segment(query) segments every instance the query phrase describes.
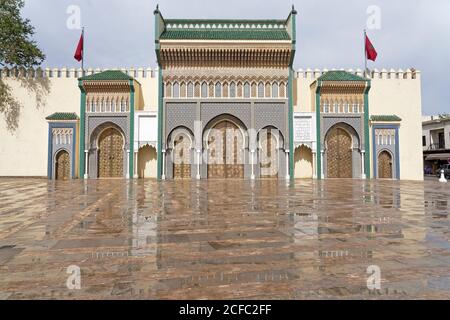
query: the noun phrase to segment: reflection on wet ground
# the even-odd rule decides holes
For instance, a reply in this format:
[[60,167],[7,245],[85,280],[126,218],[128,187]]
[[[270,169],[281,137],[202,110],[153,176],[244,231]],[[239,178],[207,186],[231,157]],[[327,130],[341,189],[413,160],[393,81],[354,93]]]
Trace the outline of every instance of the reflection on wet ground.
[[[449,212],[450,186],[433,181],[417,182],[341,180],[284,182],[270,180],[252,181],[132,181],[114,180],[51,182],[41,179],[5,179],[0,180],[0,299],[315,299],[362,299],[450,298],[450,227]],[[369,290],[367,267],[379,266],[381,273],[381,290]],[[68,289],[66,282],[71,275],[67,268],[73,264],[81,269],[81,289]]]

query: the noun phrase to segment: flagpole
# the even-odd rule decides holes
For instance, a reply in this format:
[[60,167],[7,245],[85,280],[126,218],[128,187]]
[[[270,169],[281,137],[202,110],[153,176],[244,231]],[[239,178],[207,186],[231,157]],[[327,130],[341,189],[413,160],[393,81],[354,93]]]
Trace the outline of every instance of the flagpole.
[[367,36],[366,33],[366,29],[364,29],[364,55],[365,59],[363,60],[365,60],[364,71],[364,77],[366,77],[367,69],[367,55],[366,40]]
[[84,59],[85,43],[84,34],[85,28],[83,25],[82,30],[82,39],[83,43],[82,50],[82,62],[81,60],[82,66],[81,64],[82,70],[82,76],[84,77],[85,74],[84,69]]

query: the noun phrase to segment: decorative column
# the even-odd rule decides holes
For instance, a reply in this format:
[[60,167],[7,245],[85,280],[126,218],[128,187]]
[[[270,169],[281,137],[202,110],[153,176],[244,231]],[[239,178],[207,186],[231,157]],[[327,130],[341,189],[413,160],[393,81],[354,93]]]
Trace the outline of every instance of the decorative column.
[[286,180],[289,180],[290,179],[289,160],[289,151],[291,150],[286,150]]
[[362,150],[361,152],[361,156],[362,172],[361,177],[362,179],[366,179],[365,168],[365,150]]
[[162,172],[161,179],[164,180],[166,179],[165,170],[165,158],[166,150],[164,149],[160,150],[162,151]]
[[130,150],[125,151],[127,152],[127,162],[126,169],[127,167],[126,175],[126,179],[130,179],[130,178],[129,162]]
[[316,164],[316,153],[314,150],[312,153],[312,162],[313,172],[313,176],[312,174],[313,179],[317,179]]
[[85,150],[84,153],[85,151],[85,162],[84,179],[88,179],[88,156],[89,150]]
[[196,152],[197,150],[197,172],[196,179],[199,180],[201,179],[200,169],[201,153],[202,152],[201,149],[197,149]]
[[254,168],[254,156],[255,150],[252,149],[250,152],[251,162],[251,180],[254,180],[255,179]]
[[323,163],[324,155],[324,150],[321,150],[321,160],[320,158],[321,164],[321,169],[320,171],[321,179],[324,179],[324,167]]
[[134,164],[135,162],[134,169],[134,173],[133,177],[134,179],[138,179],[138,152],[136,151],[133,153],[135,154],[134,159]]

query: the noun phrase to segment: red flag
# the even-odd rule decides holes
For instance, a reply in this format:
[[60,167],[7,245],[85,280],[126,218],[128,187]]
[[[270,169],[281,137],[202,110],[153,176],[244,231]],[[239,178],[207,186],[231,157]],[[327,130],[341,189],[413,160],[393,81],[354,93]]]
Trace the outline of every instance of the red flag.
[[367,59],[374,61],[376,60],[377,56],[377,52],[373,46],[371,42],[367,36],[366,34],[365,44],[365,48],[366,54]]
[[83,33],[81,36],[78,44],[76,50],[74,57],[77,61],[81,61],[83,58]]

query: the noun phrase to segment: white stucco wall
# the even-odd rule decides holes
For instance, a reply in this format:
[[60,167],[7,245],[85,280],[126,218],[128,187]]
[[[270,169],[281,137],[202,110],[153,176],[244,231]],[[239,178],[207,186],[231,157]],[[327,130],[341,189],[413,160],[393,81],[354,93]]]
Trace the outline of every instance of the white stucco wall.
[[[416,74],[416,79],[411,79],[411,72],[399,72],[399,79],[394,72],[389,80],[387,77],[387,73],[383,73],[381,80],[379,72],[372,78],[372,87],[369,94],[369,107],[370,115],[390,115],[395,114],[401,118],[399,133],[400,173],[400,179],[405,180],[423,180],[422,128],[421,89],[421,79],[419,71]],[[373,167],[371,156],[371,172]],[[372,136],[370,141],[372,142]]]
[[[48,93],[44,89],[40,106],[37,107],[36,95],[14,77],[7,77],[5,72],[2,72],[2,80],[11,87],[14,96],[21,106],[18,116],[18,127],[14,130],[8,130],[4,114],[0,114],[0,176],[47,176],[48,132],[48,124],[45,118],[55,112],[75,112],[79,117],[80,111],[80,92],[77,79],[74,70],[58,69],[46,69],[44,73],[45,77],[39,81],[48,85]],[[144,101],[144,110],[157,111],[157,74],[155,70],[147,69],[145,78],[142,70],[136,69],[136,79],[142,84],[142,94]],[[86,74],[101,71],[89,69]],[[128,70],[130,75],[135,75],[134,70]]]

